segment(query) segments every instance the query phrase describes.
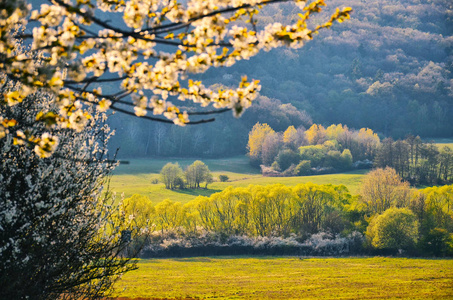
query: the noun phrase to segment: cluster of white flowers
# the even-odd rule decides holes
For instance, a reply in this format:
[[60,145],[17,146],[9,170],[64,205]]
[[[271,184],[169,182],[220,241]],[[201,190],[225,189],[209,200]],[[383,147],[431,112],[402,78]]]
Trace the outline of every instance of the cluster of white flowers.
[[41,137],[39,142],[35,147],[34,149],[37,154],[41,157],[49,157],[55,150],[58,145],[58,137],[50,135],[49,133],[43,133]]
[[[90,116],[85,107],[94,104],[104,111],[116,103],[117,98],[90,91],[89,83],[98,83],[101,79],[122,81],[120,85],[125,95],[129,95],[136,115],[143,116],[150,110],[155,115],[162,115],[180,126],[189,122],[188,114],[166,100],[170,96],[177,96],[178,100],[189,100],[205,106],[212,104],[216,108],[231,108],[237,116],[249,106],[260,89],[258,81],[241,82],[237,89],[211,90],[201,84],[186,80],[190,74],[202,73],[213,67],[230,66],[238,61],[250,59],[262,50],[266,51],[283,46],[295,48],[301,47],[318,29],[330,27],[333,21],[342,21],[349,17],[350,8],[339,11],[331,17],[330,21],[311,30],[307,29],[306,21],[312,13],[319,12],[325,0],[317,0],[305,7],[305,0],[292,0],[301,10],[300,18],[292,24],[273,23],[258,31],[254,25],[253,16],[259,13],[261,7],[277,1],[239,0],[213,0],[209,1],[195,0],[179,3],[175,0],[97,0],[97,7],[101,10],[110,12],[112,19],[122,17],[129,30],[99,18],[91,1],[56,0],[50,5],[45,4],[31,14],[31,19],[40,23],[33,28],[32,50],[42,53],[42,61],[39,66],[39,73],[33,59],[20,57],[13,52],[14,43],[9,31],[18,24],[26,24],[28,8],[23,1],[6,0],[10,8],[8,17],[2,10],[0,18],[0,36],[6,35],[6,40],[0,41],[0,51],[8,53],[11,63],[3,67],[6,72],[16,74],[26,86],[48,88],[57,95],[56,102],[59,106],[60,115],[54,121],[61,126],[81,130]],[[12,91],[5,96],[5,102],[11,105],[21,101],[26,93]],[[174,49],[159,52],[156,48],[160,43]],[[83,101],[84,107],[76,108],[75,101]],[[7,134],[5,128],[0,134]]]

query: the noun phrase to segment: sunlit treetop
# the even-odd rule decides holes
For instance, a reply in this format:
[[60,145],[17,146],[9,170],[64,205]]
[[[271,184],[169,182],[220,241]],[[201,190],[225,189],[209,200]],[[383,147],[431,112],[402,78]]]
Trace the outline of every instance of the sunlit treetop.
[[[317,0],[310,3],[298,0],[235,0],[186,1],[162,0],[53,0],[31,12],[31,6],[23,0],[3,0],[0,4],[0,69],[9,79],[19,82],[16,88],[2,91],[0,106],[12,106],[22,101],[38,88],[44,88],[54,93],[58,111],[42,111],[35,120],[51,125],[80,130],[87,124],[90,115],[85,108],[95,104],[100,111],[112,110],[144,117],[153,120],[181,125],[207,122],[214,119],[189,120],[190,115],[207,115],[231,109],[236,117],[250,106],[260,88],[258,79],[249,81],[245,75],[235,88],[209,89],[201,81],[190,79],[196,74],[202,73],[213,67],[229,67],[242,60],[247,60],[260,52],[283,46],[299,49],[320,30],[329,27],[336,21],[341,22],[349,18],[350,8],[339,9],[322,24],[310,27],[306,22],[325,5],[324,0]],[[263,27],[257,22],[256,17],[264,6],[283,2],[294,2],[301,11],[292,24],[271,23]],[[0,138],[12,134],[20,143],[48,145],[45,149],[39,146],[37,152],[41,156],[50,156],[53,148],[43,138],[58,143],[53,136],[37,137],[13,131],[17,121],[0,116]],[[213,106],[210,110],[182,111],[182,101],[190,101],[201,107]],[[18,51],[17,43],[30,46],[27,51]],[[118,89],[111,90],[112,85]]]

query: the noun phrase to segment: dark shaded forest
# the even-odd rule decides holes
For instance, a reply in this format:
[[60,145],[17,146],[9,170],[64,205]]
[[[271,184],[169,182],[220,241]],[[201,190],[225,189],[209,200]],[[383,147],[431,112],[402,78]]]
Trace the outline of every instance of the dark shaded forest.
[[[206,85],[221,84],[227,86],[235,86],[246,73],[249,78],[260,79],[262,86],[261,95],[256,103],[237,121],[229,112],[216,116],[216,122],[182,128],[165,124],[149,122],[118,114],[111,118],[111,126],[118,131],[109,146],[113,149],[120,148],[119,157],[142,156],[187,156],[210,157],[238,155],[246,152],[248,133],[256,122],[267,123],[276,131],[283,131],[290,125],[308,128],[313,122],[327,126],[340,123],[352,128],[369,128],[383,136],[396,139],[418,134],[421,138],[449,137],[453,136],[453,64],[453,3],[448,0],[385,0],[381,1],[361,0],[333,0],[328,2],[327,10],[347,5],[355,9],[351,20],[322,33],[300,50],[281,49],[261,54],[253,59],[230,68],[213,69],[199,77]],[[278,21],[284,24],[297,14],[293,4],[272,5],[258,16],[258,26],[263,26],[272,21]]]

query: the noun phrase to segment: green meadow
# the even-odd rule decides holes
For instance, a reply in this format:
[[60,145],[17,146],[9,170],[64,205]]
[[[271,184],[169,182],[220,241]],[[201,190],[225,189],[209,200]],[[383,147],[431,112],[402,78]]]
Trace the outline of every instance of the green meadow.
[[[213,174],[215,182],[208,185],[208,189],[166,190],[163,183],[153,183],[153,180],[159,179],[159,173],[162,167],[168,162],[177,163],[183,168],[193,163],[197,159],[136,159],[128,160],[128,164],[120,164],[116,169],[114,174],[111,179],[110,186],[112,190],[118,194],[124,194],[125,199],[135,194],[147,195],[152,201],[156,203],[166,199],[183,203],[187,203],[200,195],[209,196],[214,193],[222,191],[228,186],[239,187],[245,187],[249,185],[266,185],[280,183],[289,186],[310,182],[317,184],[333,184],[337,185],[341,184],[346,186],[352,194],[358,194],[361,181],[364,175],[368,170],[361,170],[345,173],[311,176],[289,177],[263,177],[258,170],[251,167],[246,156],[223,159],[207,159],[202,161],[207,164]],[[229,182],[219,182],[218,177],[221,173],[229,177]]]
[[433,139],[428,139],[425,141],[430,142],[431,142],[435,143],[439,150],[446,146],[453,150],[453,138],[437,138]]
[[453,259],[421,259],[374,257],[370,258],[310,258],[288,257],[204,257],[202,258],[156,259],[139,261],[137,270],[125,274],[116,285],[113,297],[121,297],[121,299],[198,299],[394,299],[398,298],[411,299],[453,299]]
[[436,145],[437,145],[439,149],[441,149],[446,146],[447,147],[448,147],[453,150],[453,143],[436,143]]

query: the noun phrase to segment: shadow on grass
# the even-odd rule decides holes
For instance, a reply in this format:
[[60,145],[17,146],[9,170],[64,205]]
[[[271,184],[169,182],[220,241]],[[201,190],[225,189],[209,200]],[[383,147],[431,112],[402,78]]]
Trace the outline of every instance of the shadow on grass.
[[171,191],[175,192],[188,195],[197,196],[204,196],[208,197],[215,193],[221,192],[223,190],[217,189],[206,189],[203,188],[199,189],[176,189]]
[[209,257],[190,257],[188,258],[173,258],[174,261],[187,262],[210,262],[213,260]]

